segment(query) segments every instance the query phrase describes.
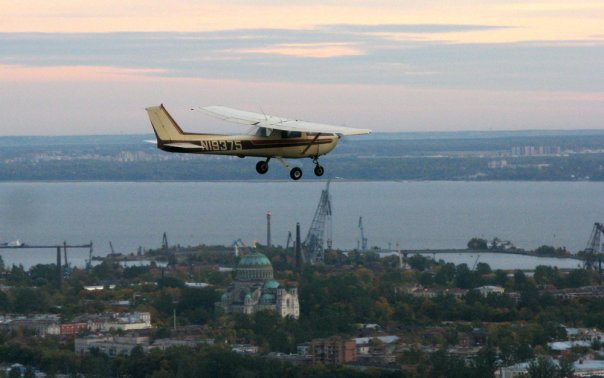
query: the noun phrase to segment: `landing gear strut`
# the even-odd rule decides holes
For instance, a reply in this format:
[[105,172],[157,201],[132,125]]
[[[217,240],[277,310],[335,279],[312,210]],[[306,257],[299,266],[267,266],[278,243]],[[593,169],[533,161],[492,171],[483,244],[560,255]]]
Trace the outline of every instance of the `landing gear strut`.
[[266,161],[259,161],[256,165],[256,171],[260,174],[264,174],[268,172],[269,167],[268,163],[270,159],[268,157]]

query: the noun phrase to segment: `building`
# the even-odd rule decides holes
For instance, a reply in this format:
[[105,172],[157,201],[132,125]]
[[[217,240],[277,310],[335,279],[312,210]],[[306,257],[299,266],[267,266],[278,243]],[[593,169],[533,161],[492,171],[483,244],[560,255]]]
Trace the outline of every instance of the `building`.
[[13,331],[22,330],[32,332],[39,336],[52,335],[59,335],[61,332],[60,323],[61,325],[61,320],[59,316],[54,314],[41,314],[37,315],[28,316],[24,315],[0,315],[0,330]]
[[238,264],[234,281],[222,296],[220,301],[215,303],[216,313],[233,313],[252,314],[264,310],[274,310],[282,317],[291,316],[295,318],[299,318],[299,304],[297,288],[283,288],[274,278],[272,265],[269,259],[263,254],[255,252],[241,258]]
[[135,347],[139,346],[144,349],[148,348],[149,344],[149,337],[124,336],[120,337],[116,336],[99,337],[89,336],[91,337],[80,338],[76,338],[74,342],[74,350],[76,354],[84,354],[89,353],[93,348],[112,357],[120,355],[129,355]]
[[394,351],[397,343],[400,339],[398,336],[392,335],[387,336],[363,337],[355,338],[356,352],[357,360],[364,363],[391,363],[395,361]]
[[490,294],[494,294],[499,295],[504,294],[505,290],[503,287],[487,285],[488,286],[481,286],[474,289],[475,290],[479,291],[479,292],[483,297],[487,297]]
[[311,341],[309,351],[312,358],[312,363],[335,364],[341,364],[356,361],[356,345],[355,340],[346,340],[336,336],[324,339],[316,339]]
[[79,333],[88,329],[88,324],[84,322],[81,322],[77,323],[64,323],[60,325],[60,334],[63,335],[74,335]]
[[122,355],[130,355],[132,351],[135,347],[140,347],[144,353],[155,349],[165,350],[174,347],[182,347],[184,346],[193,348],[199,345],[205,344],[214,345],[214,339],[191,338],[181,339],[169,338],[171,339],[158,339],[151,343],[149,337],[145,336],[97,336],[91,335],[86,337],[76,338],[74,342],[74,349],[75,353],[82,355],[89,353],[94,350],[104,353],[111,357]]
[[113,330],[121,330],[126,331],[148,329],[152,328],[151,321],[151,314],[148,312],[132,312],[128,313],[114,313],[92,314],[82,315],[73,320],[76,323],[86,323],[90,331],[95,332],[105,332]]
[[[580,360],[573,363],[574,372],[573,377],[591,377],[595,376],[599,377],[604,375],[604,361],[600,360]],[[502,378],[514,378],[528,374],[529,362],[524,362],[518,364],[506,367],[501,367],[498,372],[498,376]],[[552,360],[554,364],[558,364],[558,360]]]

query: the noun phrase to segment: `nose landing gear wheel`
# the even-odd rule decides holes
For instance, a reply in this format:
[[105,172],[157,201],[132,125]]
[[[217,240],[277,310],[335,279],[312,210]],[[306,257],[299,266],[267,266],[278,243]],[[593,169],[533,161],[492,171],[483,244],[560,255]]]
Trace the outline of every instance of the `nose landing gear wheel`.
[[259,161],[256,165],[256,171],[260,174],[266,174],[269,168],[268,163],[267,161]]
[[322,176],[324,173],[324,168],[320,165],[317,164],[314,169],[314,174],[317,176]]
[[293,167],[295,168],[291,169],[290,174],[291,179],[295,180],[299,180],[302,176],[302,170],[298,167]]

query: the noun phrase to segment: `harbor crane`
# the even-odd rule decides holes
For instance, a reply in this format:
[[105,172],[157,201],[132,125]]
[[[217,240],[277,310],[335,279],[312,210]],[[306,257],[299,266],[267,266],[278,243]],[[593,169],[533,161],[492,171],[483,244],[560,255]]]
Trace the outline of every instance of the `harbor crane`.
[[604,246],[602,242],[602,234],[604,234],[604,224],[596,222],[593,227],[592,232],[589,239],[586,247],[584,251],[585,259],[584,265],[585,269],[589,269],[598,270],[598,272],[602,273],[602,255],[604,252]]
[[240,239],[238,239],[233,241],[232,246],[234,249],[234,253],[235,257],[238,257],[243,254],[247,254],[251,253],[250,248]]
[[164,232],[162,238],[162,249],[167,250],[169,247],[167,236],[167,234],[168,233]]
[[325,244],[327,244],[327,248],[331,249],[332,244],[331,225],[331,218],[332,212],[331,201],[329,192],[330,180],[328,180],[326,187],[322,192],[319,203],[316,210],[309,230],[305,240],[302,244],[304,252],[302,254],[303,262],[313,264],[323,262],[324,258]]
[[[56,249],[57,267],[57,289],[62,290],[63,273],[64,269],[68,267],[67,264],[67,248],[75,248],[73,249],[82,248],[89,249],[89,256],[93,255],[92,254],[93,244],[92,241],[88,244],[76,245],[70,245],[65,242],[61,244],[53,245],[32,245],[25,243],[20,243],[13,245],[0,245],[0,249]],[[65,266],[63,266],[61,259],[61,251],[63,248],[65,259]]]

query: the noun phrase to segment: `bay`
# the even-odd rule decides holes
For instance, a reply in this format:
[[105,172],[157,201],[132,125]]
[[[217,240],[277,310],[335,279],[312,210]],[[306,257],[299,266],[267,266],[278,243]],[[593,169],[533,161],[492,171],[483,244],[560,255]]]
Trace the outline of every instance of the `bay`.
[[[300,222],[304,237],[309,227],[325,183],[319,181],[285,182],[255,182],[9,182],[0,184],[0,241],[9,242],[17,239],[29,244],[86,243],[93,240],[95,256],[104,256],[110,252],[109,240],[117,252],[132,253],[140,246],[146,249],[160,247],[163,232],[167,233],[169,243],[184,245],[230,245],[235,239],[242,239],[245,243],[266,242],[266,211],[272,212],[272,242],[285,246],[288,231],[294,232],[296,222]],[[576,182],[456,182],[439,181],[417,182],[359,182],[334,180],[331,184],[333,219],[333,244],[335,248],[351,249],[356,247],[360,236],[358,222],[361,215],[369,245],[387,248],[399,242],[402,249],[461,249],[471,237],[498,238],[510,241],[520,248],[532,249],[542,245],[564,246],[574,252],[585,248],[594,223],[604,219],[604,183]],[[1,250],[5,264],[54,263],[56,258],[53,250]],[[88,250],[69,250],[69,260],[80,266],[88,256]]]

